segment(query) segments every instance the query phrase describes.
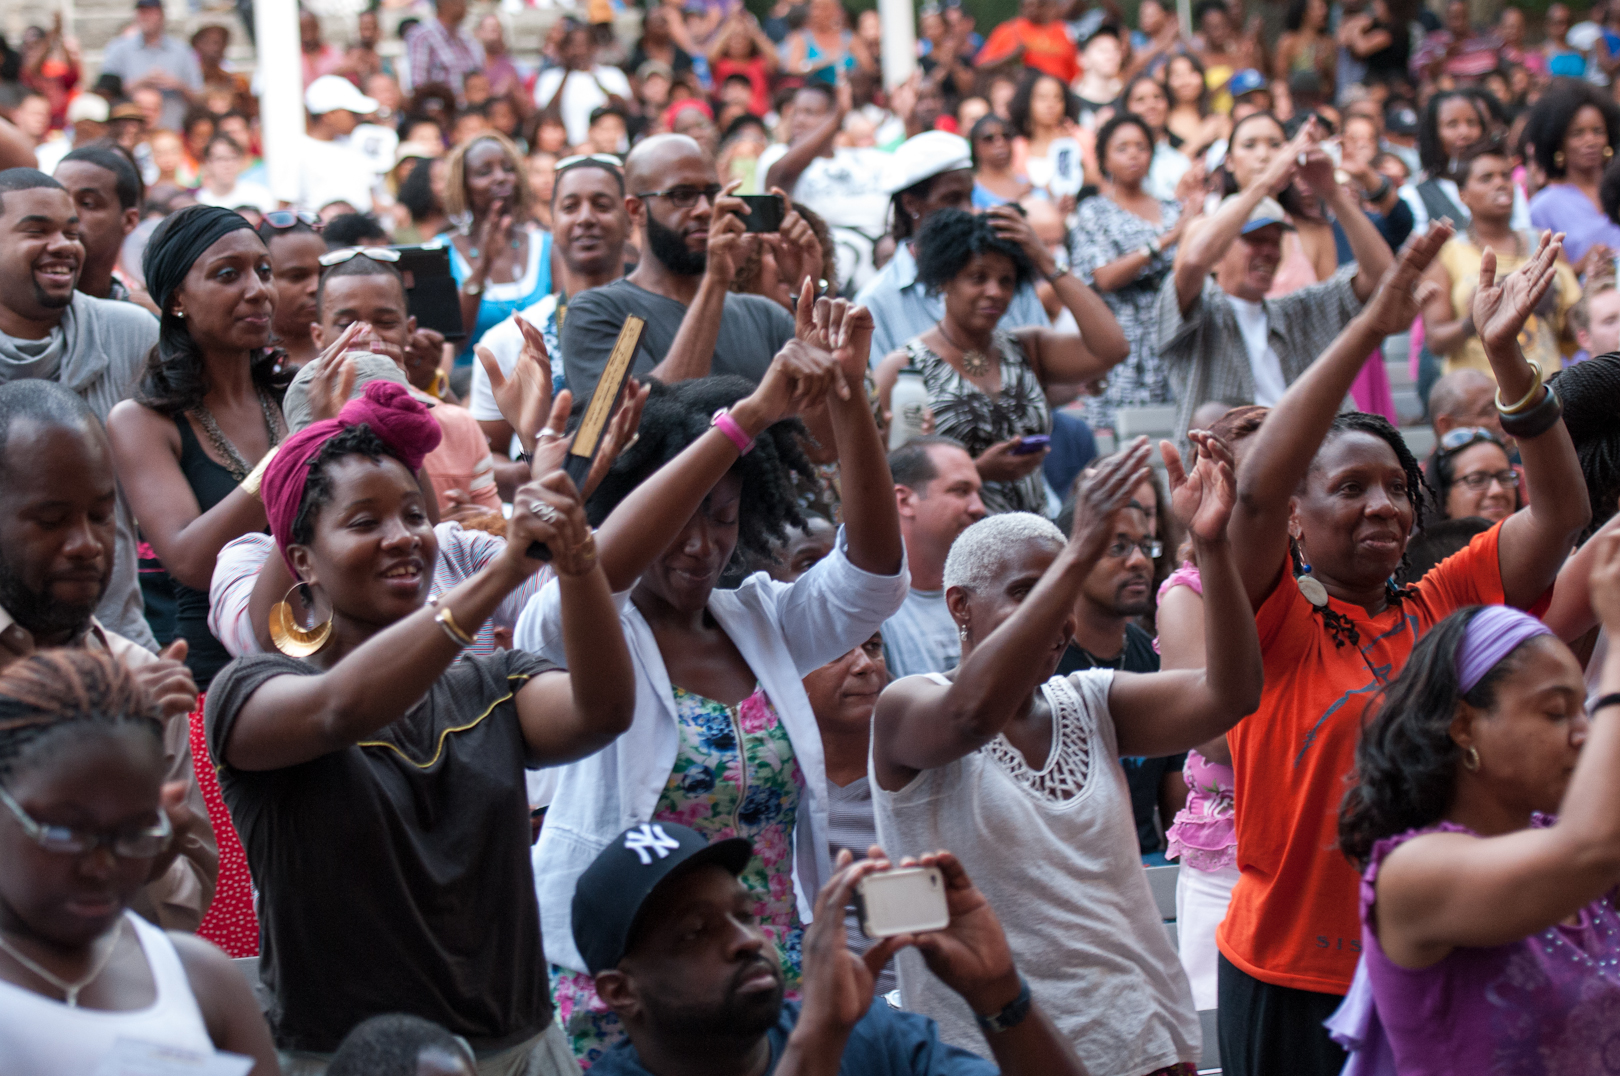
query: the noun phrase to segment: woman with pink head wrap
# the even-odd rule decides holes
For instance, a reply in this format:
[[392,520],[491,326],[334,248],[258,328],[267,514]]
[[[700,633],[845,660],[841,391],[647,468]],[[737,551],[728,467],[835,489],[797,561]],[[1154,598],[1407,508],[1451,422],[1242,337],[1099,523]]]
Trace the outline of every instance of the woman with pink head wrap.
[[[334,418],[316,423],[287,440],[263,475],[262,493],[270,530],[310,609],[330,611],[323,622],[276,636],[283,653],[244,656],[220,672],[206,701],[207,734],[223,792],[258,884],[264,979],[276,994],[272,1023],[278,1048],[321,1062],[356,1022],[386,1012],[412,1012],[466,1038],[481,1058],[548,1075],[578,1071],[552,1017],[532,878],[525,767],[559,763],[598,750],[629,727],[635,676],[578,491],[558,465],[566,440],[543,445],[533,480],[515,493],[506,555],[433,602],[427,598],[438,546],[415,472],[441,436],[431,414],[399,385],[374,380]],[[533,541],[548,549],[564,609],[570,669],[512,649],[452,662],[504,597],[542,565],[526,553]]]

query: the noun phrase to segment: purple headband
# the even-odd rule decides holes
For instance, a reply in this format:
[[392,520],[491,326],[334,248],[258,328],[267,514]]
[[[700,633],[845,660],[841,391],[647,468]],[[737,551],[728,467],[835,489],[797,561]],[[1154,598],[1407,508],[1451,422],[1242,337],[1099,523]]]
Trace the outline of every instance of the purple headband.
[[1469,621],[1455,659],[1462,694],[1468,693],[1499,663],[1522,643],[1536,636],[1554,634],[1543,622],[1519,610],[1503,605],[1493,605],[1485,607]]

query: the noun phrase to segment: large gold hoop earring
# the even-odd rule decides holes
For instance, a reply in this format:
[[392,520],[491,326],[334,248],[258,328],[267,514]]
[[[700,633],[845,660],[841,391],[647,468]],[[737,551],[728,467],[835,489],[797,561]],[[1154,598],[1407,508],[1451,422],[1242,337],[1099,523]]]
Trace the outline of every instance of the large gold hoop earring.
[[332,632],[333,612],[330,607],[324,620],[317,621],[312,628],[306,629],[300,625],[287,599],[294,591],[298,591],[305,607],[313,613],[315,605],[313,593],[307,583],[300,582],[290,588],[283,600],[272,606],[269,615],[269,630],[273,643],[280,652],[294,658],[306,658],[321,650],[329,640]]

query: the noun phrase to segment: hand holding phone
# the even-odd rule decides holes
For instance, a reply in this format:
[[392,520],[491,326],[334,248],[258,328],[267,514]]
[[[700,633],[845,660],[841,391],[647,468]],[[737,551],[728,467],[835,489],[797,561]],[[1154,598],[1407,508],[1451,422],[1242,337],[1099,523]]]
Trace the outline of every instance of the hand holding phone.
[[857,882],[854,897],[861,929],[868,937],[878,938],[940,930],[951,924],[943,875],[936,866],[898,868],[866,875]]
[[749,211],[741,218],[747,233],[775,233],[780,231],[785,214],[782,199],[774,194],[764,195],[738,195]]
[[1038,452],[1049,447],[1051,436],[1043,434],[1021,437],[1018,443],[1009,450],[1010,454],[1020,456],[1027,455]]

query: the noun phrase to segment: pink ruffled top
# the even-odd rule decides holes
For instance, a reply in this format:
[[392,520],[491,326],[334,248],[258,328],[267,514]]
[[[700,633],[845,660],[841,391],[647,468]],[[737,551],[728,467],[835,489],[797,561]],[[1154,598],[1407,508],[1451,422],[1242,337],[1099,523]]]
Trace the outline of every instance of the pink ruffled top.
[[[1167,858],[1180,861],[1183,866],[1207,872],[1236,866],[1236,843],[1233,794],[1235,779],[1232,767],[1211,762],[1194,750],[1188,752],[1182,776],[1189,790],[1186,804],[1176,815],[1167,832]],[[1202,595],[1199,569],[1192,562],[1185,562],[1165,579],[1159,590],[1159,601],[1175,586],[1186,586]]]
[[[1494,947],[1460,947],[1431,968],[1407,969],[1394,964],[1384,954],[1372,925],[1378,869],[1388,854],[1411,838],[1436,831],[1472,833],[1463,826],[1445,821],[1376,842],[1361,884],[1362,964],[1347,1002],[1329,1023],[1334,1038],[1353,1051],[1347,1073],[1399,1073],[1403,1076],[1434,1076],[1599,1074],[1620,1071],[1620,889],[1584,906],[1573,925],[1555,925],[1519,941]],[[1553,819],[1536,816],[1533,826],[1549,826]]]

